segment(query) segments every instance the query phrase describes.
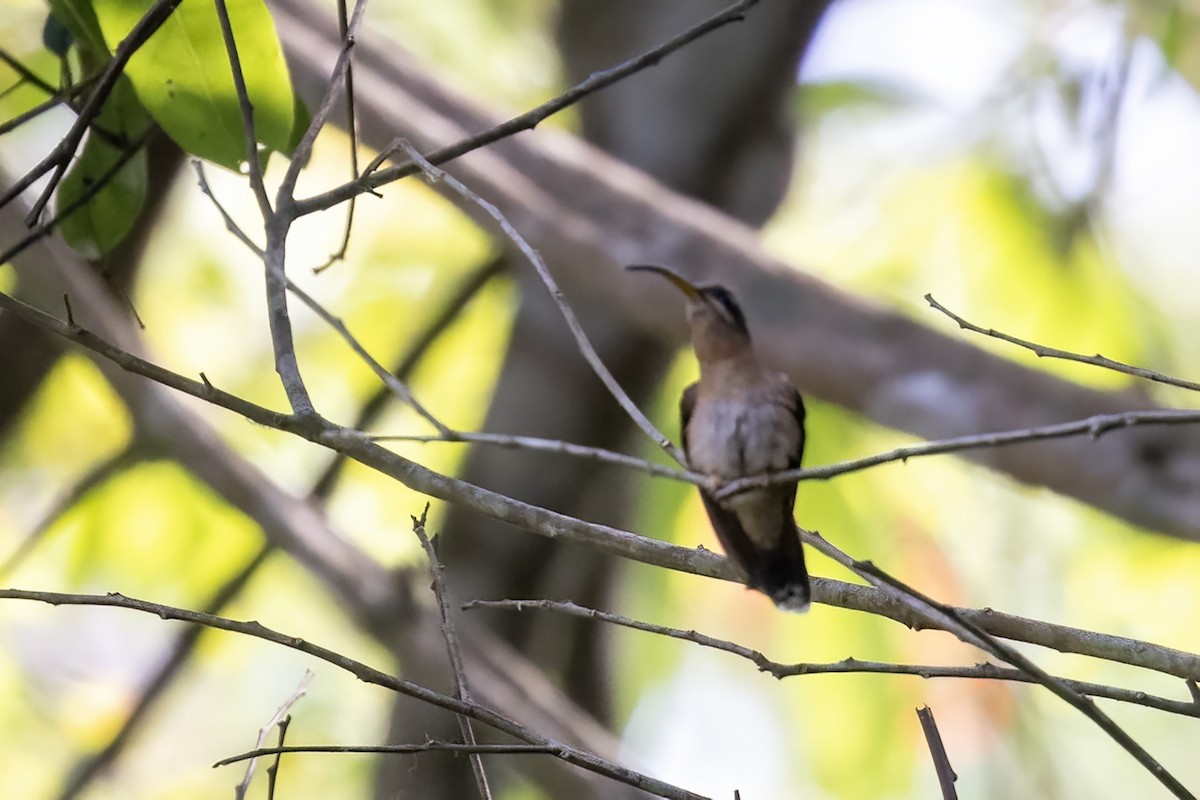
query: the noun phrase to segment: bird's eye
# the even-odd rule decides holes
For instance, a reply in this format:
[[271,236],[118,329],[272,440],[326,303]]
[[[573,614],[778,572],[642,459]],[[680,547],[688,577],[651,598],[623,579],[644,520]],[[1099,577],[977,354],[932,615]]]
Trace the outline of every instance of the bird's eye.
[[747,330],[744,314],[728,290],[720,286],[709,286],[702,290],[704,296],[710,300],[712,305],[732,326],[741,331]]

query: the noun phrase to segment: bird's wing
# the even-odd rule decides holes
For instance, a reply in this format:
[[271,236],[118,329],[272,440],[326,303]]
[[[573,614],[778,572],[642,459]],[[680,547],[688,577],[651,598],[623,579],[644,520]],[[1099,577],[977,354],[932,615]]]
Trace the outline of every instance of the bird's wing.
[[680,433],[684,454],[690,457],[688,438],[688,425],[691,419],[695,406],[698,383],[694,382],[685,389],[680,400],[680,416],[681,420]]
[[[724,550],[747,576],[753,585],[758,586],[761,582],[759,575],[757,550],[745,532],[736,514],[722,507],[705,488],[701,487],[699,491],[705,509],[718,539]],[[684,453],[690,458],[688,428],[694,411],[698,384],[694,383],[686,388],[680,400],[681,437]]]
[[[801,464],[806,438],[805,428],[806,412],[801,393],[787,381],[786,386],[786,406],[794,417],[799,433],[796,446],[789,458],[788,468],[799,468]],[[791,515],[796,495],[796,484],[793,484],[786,502],[787,513]]]

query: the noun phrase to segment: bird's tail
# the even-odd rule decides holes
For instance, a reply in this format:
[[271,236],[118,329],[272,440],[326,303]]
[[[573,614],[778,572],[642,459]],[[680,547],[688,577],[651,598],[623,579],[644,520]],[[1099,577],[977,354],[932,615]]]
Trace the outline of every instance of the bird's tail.
[[782,542],[778,549],[761,553],[760,572],[758,576],[762,584],[761,588],[779,608],[790,611],[803,612],[809,607],[811,599],[811,587],[798,534],[794,537],[784,537],[790,541]]

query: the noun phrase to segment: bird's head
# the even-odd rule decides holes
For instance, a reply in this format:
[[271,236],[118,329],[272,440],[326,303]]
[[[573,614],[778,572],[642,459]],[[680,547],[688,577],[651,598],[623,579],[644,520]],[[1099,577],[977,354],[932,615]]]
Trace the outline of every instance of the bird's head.
[[694,348],[698,357],[702,362],[721,359],[739,353],[749,346],[750,337],[743,312],[729,290],[722,286],[714,284],[697,286],[671,270],[658,265],[632,265],[625,268],[631,271],[651,272],[662,276],[683,293],[687,300],[686,310]]

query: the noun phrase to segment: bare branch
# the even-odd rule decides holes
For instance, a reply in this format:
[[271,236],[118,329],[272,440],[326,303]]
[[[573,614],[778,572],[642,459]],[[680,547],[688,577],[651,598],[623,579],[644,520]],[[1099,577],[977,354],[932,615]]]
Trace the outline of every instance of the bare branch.
[[[656,64],[669,54],[721,27],[740,19],[759,0],[740,0],[721,12],[714,15],[656,47],[609,69],[597,71],[565,92],[541,105],[484,131],[432,152],[426,156],[427,161],[436,166],[526,130],[531,130],[548,117],[578,102],[589,95]],[[376,172],[367,169],[368,176],[296,203],[297,217],[332,207],[354,196],[417,173],[420,167],[411,162]]]
[[[356,122],[353,59],[347,58],[344,80],[346,124],[345,128],[348,138],[348,147],[350,174],[355,180],[359,175],[359,159],[357,126]],[[313,273],[318,274],[336,262],[345,258],[349,245],[357,203],[357,196],[351,198],[347,203],[341,246],[324,263],[313,268]],[[339,31],[345,49],[350,47],[347,15],[346,0],[337,0],[337,11]]]
[[[723,558],[705,549],[689,549],[549,511],[434,472],[381,447],[356,432],[327,422],[318,416],[299,417],[272,411],[236,396],[165,369],[114,346],[89,331],[66,324],[1,292],[0,307],[30,322],[89,349],[127,370],[234,412],[258,424],[294,434],[338,452],[427,495],[463,505],[485,515],[549,538],[562,538],[626,558],[666,568],[724,580],[738,581],[736,574]],[[955,609],[960,614],[992,635],[1152,669],[1187,679],[1200,679],[1200,656],[1138,640],[1077,629],[983,609]],[[813,580],[814,601],[879,614],[916,628],[929,627],[927,619],[883,592],[848,583],[820,578]]]
[[815,532],[804,531],[804,540],[906,606],[933,625],[953,634],[962,641],[973,645],[1021,670],[1089,718],[1124,749],[1173,794],[1182,800],[1194,800],[1194,796],[1117,723],[1104,713],[1087,697],[1079,693],[1059,679],[1046,672],[1017,650],[1000,641],[952,607],[938,602],[898,580],[869,561],[858,561],[845,554]]
[[[425,528],[429,506],[427,502],[421,517],[411,516],[413,530],[427,556],[431,578],[431,586],[439,611],[440,626],[450,662],[455,694],[459,700],[470,701],[462,658],[457,636],[446,595],[447,591],[444,574],[444,570]],[[490,800],[491,792],[479,753],[471,753],[470,760],[480,797],[484,800]],[[465,744],[471,746],[477,745],[475,734],[469,719],[461,714],[456,715]]]
[[686,464],[686,457],[640,410],[615,379],[599,357],[570,306],[540,256],[508,221],[496,206],[481,198],[452,176],[430,163],[409,143],[401,140],[397,144],[425,173],[431,181],[443,183],[466,200],[475,204],[496,222],[504,233],[526,257],[537,272],[565,320],[582,355],[615,399],[643,432],[680,464]]
[[962,329],[1010,343],[1034,352],[1038,357],[1072,361],[1086,364],[1148,380],[1194,391],[1200,391],[1200,384],[1155,371],[1119,362],[1098,354],[1090,356],[1050,347],[1018,338],[994,329],[985,329],[968,321],[947,308],[939,302],[930,294],[926,294],[924,298],[930,306],[956,322]]
[[371,440],[377,442],[466,443],[493,445],[498,447],[530,450],[568,455],[636,469],[651,475],[684,482],[699,486],[706,485],[706,476],[690,471],[670,467],[614,451],[545,438],[500,434],[452,431],[448,436],[432,435],[382,434],[368,435]]
[[58,94],[57,88],[46,82],[4,48],[0,48],[0,61],[2,61],[19,76],[19,83],[29,83],[49,95],[54,96]]
[[161,26],[170,16],[182,0],[157,0],[121,42],[66,135],[61,138],[53,150],[41,162],[19,179],[0,198],[0,207],[8,204],[45,173],[53,169],[51,177],[26,216],[27,227],[35,225],[55,189],[60,182],[92,121],[97,117],[130,58]]
[[[905,462],[909,459],[1051,439],[1087,436],[1094,439],[1110,431],[1137,426],[1170,425],[1188,425],[1200,422],[1200,411],[1179,410],[1125,412],[1035,428],[959,437],[906,446],[870,456],[827,465],[786,470],[729,481],[714,494],[719,499],[766,486],[806,480],[823,480],[893,462]],[[478,443],[503,447],[555,453],[596,460],[640,470],[651,475],[701,486],[707,485],[708,478],[698,473],[664,466],[622,453],[545,438],[489,433],[452,432],[445,436],[397,434],[370,435],[371,440],[378,442],[401,441],[428,443]]]
[[151,127],[125,148],[111,165],[86,186],[72,202],[57,209],[57,213],[49,220],[35,227],[0,254],[0,264],[7,263],[36,242],[52,233],[62,221],[74,214],[91,200],[114,179],[119,172],[125,167],[158,132],[156,128]]
[[576,766],[662,797],[683,800],[704,800],[701,796],[606,760],[568,744],[550,740],[514,721],[480,705],[460,700],[372,668],[365,664],[300,638],[279,633],[256,622],[243,622],[166,605],[148,602],[114,593],[103,595],[71,594],[10,589],[0,589],[0,599],[22,599],[58,605],[103,606],[125,608],[155,615],[168,620],[177,620],[246,635],[302,652],[347,671],[366,683],[380,686],[454,713],[463,714],[530,744],[551,748],[557,757]]
[[[257,738],[255,748],[262,748],[271,729],[280,724],[286,717],[291,707],[303,697],[314,675],[311,671],[306,670],[295,690],[276,711],[267,723],[260,728]],[[246,771],[242,780],[235,789],[235,797],[239,800],[243,799],[252,779],[257,763],[257,758],[252,758],[247,766]]]
[[350,58],[358,31],[365,14],[367,4],[366,0],[357,0],[348,25],[340,31],[340,50],[334,65],[327,90],[294,152],[277,194],[276,205],[286,213],[290,222],[302,215],[295,206],[294,192],[300,171],[306,166],[317,136],[328,120],[344,79],[350,68]]
[[958,796],[954,785],[957,777],[950,764],[942,739],[931,710],[928,705],[916,710],[934,764],[943,798],[943,800],[957,800]]
[[[95,778],[114,762],[148,715],[155,702],[165,693],[195,651],[201,636],[207,629],[201,626],[189,626],[172,642],[167,658],[158,665],[149,680],[143,685],[131,710],[119,729],[102,749],[82,758],[73,765],[63,786],[58,795],[58,800],[71,800],[81,794]],[[203,613],[216,615],[241,592],[274,550],[270,544],[264,544],[246,564],[217,590],[203,607]]]
[[267,768],[268,780],[268,787],[267,800],[274,800],[278,773],[281,764],[284,745],[287,730],[290,724],[291,719],[290,714],[278,723],[278,741],[276,749],[281,751],[276,753],[274,761],[271,766]]
[[297,217],[294,202],[294,190],[300,171],[307,162],[315,139],[331,113],[338,90],[349,63],[349,55],[366,7],[366,0],[358,0],[348,26],[342,38],[342,44],[330,84],[319,107],[294,152],[276,196],[276,211],[272,214],[263,194],[260,204],[263,208],[267,246],[265,256],[268,314],[275,355],[276,366],[293,411],[302,416],[316,414],[299,372],[286,299],[285,247],[288,230]]
[[[950,678],[1036,683],[1035,679],[1019,670],[986,663],[966,666],[915,665],[862,660],[850,657],[836,662],[820,663],[782,663],[770,659],[760,652],[739,644],[709,636],[693,630],[684,630],[633,619],[616,614],[585,607],[570,601],[532,600],[467,601],[462,608],[469,610],[488,608],[521,611],[532,609],[552,611],[580,618],[591,619],[680,640],[739,656],[753,663],[759,670],[779,679],[807,675],[860,673],[910,675],[925,679]],[[1147,694],[1146,692],[1069,679],[1059,678],[1081,694],[1109,699],[1189,717],[1200,718],[1200,700],[1183,701]]]
[[230,233],[249,250],[260,259],[266,257],[263,249],[250,237],[225,208],[213,191],[207,180],[206,173],[203,163],[200,159],[191,159],[191,164],[197,176],[198,187],[202,195],[206,196],[221,217],[226,229]]
[[242,119],[247,173],[250,185],[264,222],[269,221],[274,213],[269,200],[264,182],[252,102],[250,98],[225,0],[213,0],[240,111]]
[[957,437],[901,447],[884,453],[850,461],[819,467],[794,469],[740,479],[726,484],[713,495],[719,500],[752,489],[801,480],[822,480],[887,463],[928,456],[1048,440],[1087,436],[1095,440],[1110,431],[1139,426],[1159,426],[1192,425],[1200,421],[1200,411],[1163,409],[1159,410],[1131,411],[1093,416],[1085,419],[1024,429]]
[[305,745],[261,748],[225,758],[214,763],[214,767],[226,766],[243,760],[281,753],[310,754],[416,754],[428,752],[445,752],[459,754],[556,754],[557,750],[551,745],[507,744],[464,744],[430,740],[421,744],[376,745],[372,746]]
[[380,364],[351,333],[342,320],[334,315],[315,299],[289,279],[286,287],[321,319],[333,328],[359,357],[380,379],[391,393],[411,408],[444,436],[456,436],[454,432],[446,426],[417,400],[407,385],[391,371]]

